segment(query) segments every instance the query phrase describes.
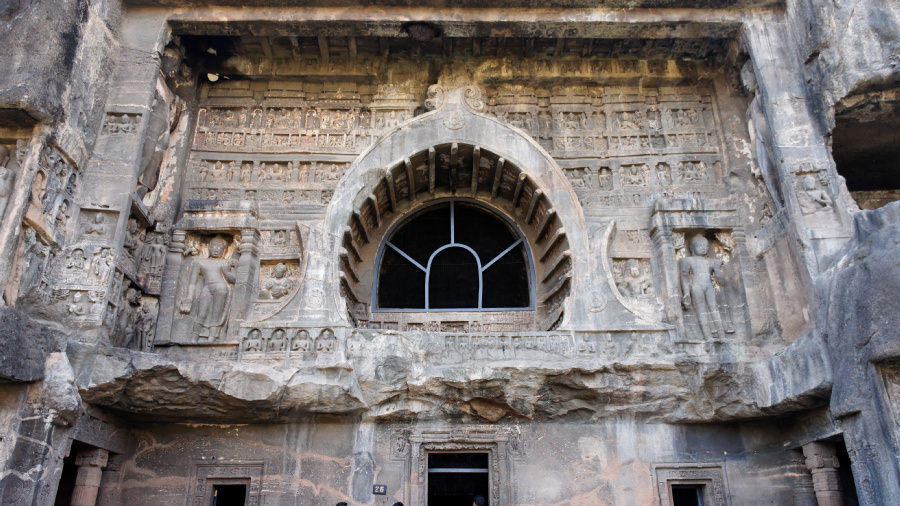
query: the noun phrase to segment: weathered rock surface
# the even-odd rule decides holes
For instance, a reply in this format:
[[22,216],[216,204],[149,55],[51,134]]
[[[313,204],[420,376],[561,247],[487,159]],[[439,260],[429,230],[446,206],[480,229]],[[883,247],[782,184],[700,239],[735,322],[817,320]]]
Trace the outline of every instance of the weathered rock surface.
[[30,382],[39,380],[44,378],[46,373],[46,362],[49,354],[62,350],[66,337],[62,332],[35,321],[25,314],[12,308],[2,307],[0,311],[0,380],[14,382]]
[[[651,421],[681,423],[742,420],[801,411],[825,404],[831,383],[821,350],[803,339],[772,359],[750,363],[704,363],[672,357],[641,362],[597,365],[583,359],[569,363],[535,363],[525,360],[473,367],[432,364],[420,354],[383,355],[385,342],[375,339],[371,348],[354,359],[296,366],[282,364],[223,360],[196,361],[171,359],[156,354],[69,344],[69,352],[75,362],[91,374],[79,377],[79,390],[87,403],[141,416],[144,421],[182,419],[207,422],[286,421],[303,414],[363,415],[377,421],[443,419],[496,421],[537,420],[568,420],[584,422],[622,415],[636,416]],[[786,361],[801,366],[797,369],[785,368]]]
[[155,354],[75,345],[70,345],[69,353],[76,363],[91,373],[78,377],[78,387],[85,402],[140,416],[145,420],[188,420],[212,422],[235,422],[284,420],[303,415],[322,413],[341,415],[355,414],[366,407],[351,371],[345,366],[288,370],[267,365],[241,363],[232,361],[176,362]]

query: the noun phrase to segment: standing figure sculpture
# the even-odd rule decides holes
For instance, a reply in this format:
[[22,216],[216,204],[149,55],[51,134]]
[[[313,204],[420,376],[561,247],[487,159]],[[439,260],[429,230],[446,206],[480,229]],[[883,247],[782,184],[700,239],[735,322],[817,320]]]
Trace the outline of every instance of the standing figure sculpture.
[[[707,257],[710,242],[702,235],[698,234],[690,239],[689,245],[691,254],[682,259],[680,265],[680,276],[682,295],[682,304],[685,309],[693,308],[704,336],[708,339],[720,337],[724,332],[723,323],[716,299],[716,289],[713,278],[720,283],[724,280],[722,268],[723,262],[717,259]],[[735,331],[730,327],[726,330],[730,333]]]
[[224,237],[216,236],[208,243],[208,258],[197,258],[193,261],[183,290],[179,308],[182,313],[190,315],[194,322],[194,331],[198,338],[205,338],[212,342],[220,337],[230,309],[231,287],[235,280],[236,262],[224,258],[227,243]]
[[15,173],[10,163],[11,157],[9,149],[5,145],[0,145],[0,220],[3,216],[10,196],[14,187]]

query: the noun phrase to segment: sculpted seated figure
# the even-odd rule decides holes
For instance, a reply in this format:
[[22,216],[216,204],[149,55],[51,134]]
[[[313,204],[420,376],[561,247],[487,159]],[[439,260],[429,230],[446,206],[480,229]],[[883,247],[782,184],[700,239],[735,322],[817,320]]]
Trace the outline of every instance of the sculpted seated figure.
[[807,174],[802,177],[800,182],[803,191],[798,192],[798,198],[801,211],[804,215],[811,214],[831,208],[831,200],[827,194],[819,186],[815,176],[811,174]]
[[192,262],[189,274],[183,287],[183,292],[179,306],[180,311],[191,316],[194,321],[194,331],[198,337],[214,341],[220,337],[228,316],[236,266],[235,262],[224,258],[227,243],[224,237],[216,236],[208,243],[208,258],[197,258]]
[[287,277],[289,271],[286,265],[282,263],[278,263],[273,269],[270,277],[264,282],[264,297],[275,299],[279,299],[289,294],[292,290],[294,286],[293,280]]
[[85,227],[84,232],[85,235],[91,235],[102,236],[106,235],[107,227],[104,222],[104,217],[102,213],[98,212],[94,214],[93,221],[88,223]]
[[[720,337],[724,332],[723,323],[716,299],[716,289],[713,281],[713,277],[721,283],[724,279],[722,271],[723,262],[717,259],[707,257],[710,242],[702,235],[698,234],[691,238],[689,243],[691,255],[687,256],[681,260],[680,267],[682,302],[684,309],[688,309],[692,307],[698,319],[702,332],[707,339]],[[728,332],[735,331],[729,327]]]
[[651,294],[652,287],[642,272],[640,264],[637,259],[629,259],[626,264],[622,274],[622,279],[616,284],[622,294],[627,297],[639,297]]

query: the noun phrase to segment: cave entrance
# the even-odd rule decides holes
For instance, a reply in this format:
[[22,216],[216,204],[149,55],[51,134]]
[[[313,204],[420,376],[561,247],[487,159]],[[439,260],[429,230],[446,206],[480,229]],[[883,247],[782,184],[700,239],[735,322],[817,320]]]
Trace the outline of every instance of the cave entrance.
[[73,440],[69,453],[63,460],[63,468],[60,477],[54,504],[56,506],[68,506],[71,502],[74,489],[76,483],[77,467],[75,464],[76,454],[87,446],[77,441]]
[[835,127],[832,133],[832,151],[838,173],[845,177],[848,190],[862,209],[874,209],[900,199],[900,172],[896,163],[900,155],[900,88],[850,95],[835,106]]
[[484,504],[488,506],[489,496],[489,457],[487,453],[428,453],[428,506],[471,506],[476,495],[484,498]]
[[838,471],[842,494],[842,498],[844,506],[859,506],[859,501],[855,484],[855,479],[852,472],[852,465],[846,445],[842,436],[838,436],[835,441],[836,456],[839,464]]
[[247,484],[215,484],[213,486],[211,506],[245,506],[247,497]]

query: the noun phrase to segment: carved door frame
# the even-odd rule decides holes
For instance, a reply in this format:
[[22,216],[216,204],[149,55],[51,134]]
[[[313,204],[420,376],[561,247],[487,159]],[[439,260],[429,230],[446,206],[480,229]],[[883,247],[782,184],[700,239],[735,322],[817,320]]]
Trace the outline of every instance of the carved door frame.
[[206,506],[211,496],[212,485],[219,484],[247,484],[247,506],[257,506],[261,504],[262,478],[264,474],[265,461],[257,460],[238,461],[218,463],[214,461],[199,460],[194,463],[194,472],[191,482],[192,494],[187,497],[187,506]]
[[654,472],[656,479],[661,506],[673,506],[672,491],[672,485],[703,485],[703,493],[704,503],[713,506],[726,506],[730,504],[726,479],[721,465],[717,464],[683,463],[672,463],[654,465]]
[[489,469],[489,501],[492,506],[502,506],[510,503],[512,466],[510,460],[521,454],[523,449],[517,428],[511,427],[480,425],[464,425],[456,427],[426,428],[415,429],[409,438],[409,450],[408,458],[410,473],[406,497],[409,503],[425,505],[427,501],[428,487],[428,453],[433,452],[458,452],[487,453]]

